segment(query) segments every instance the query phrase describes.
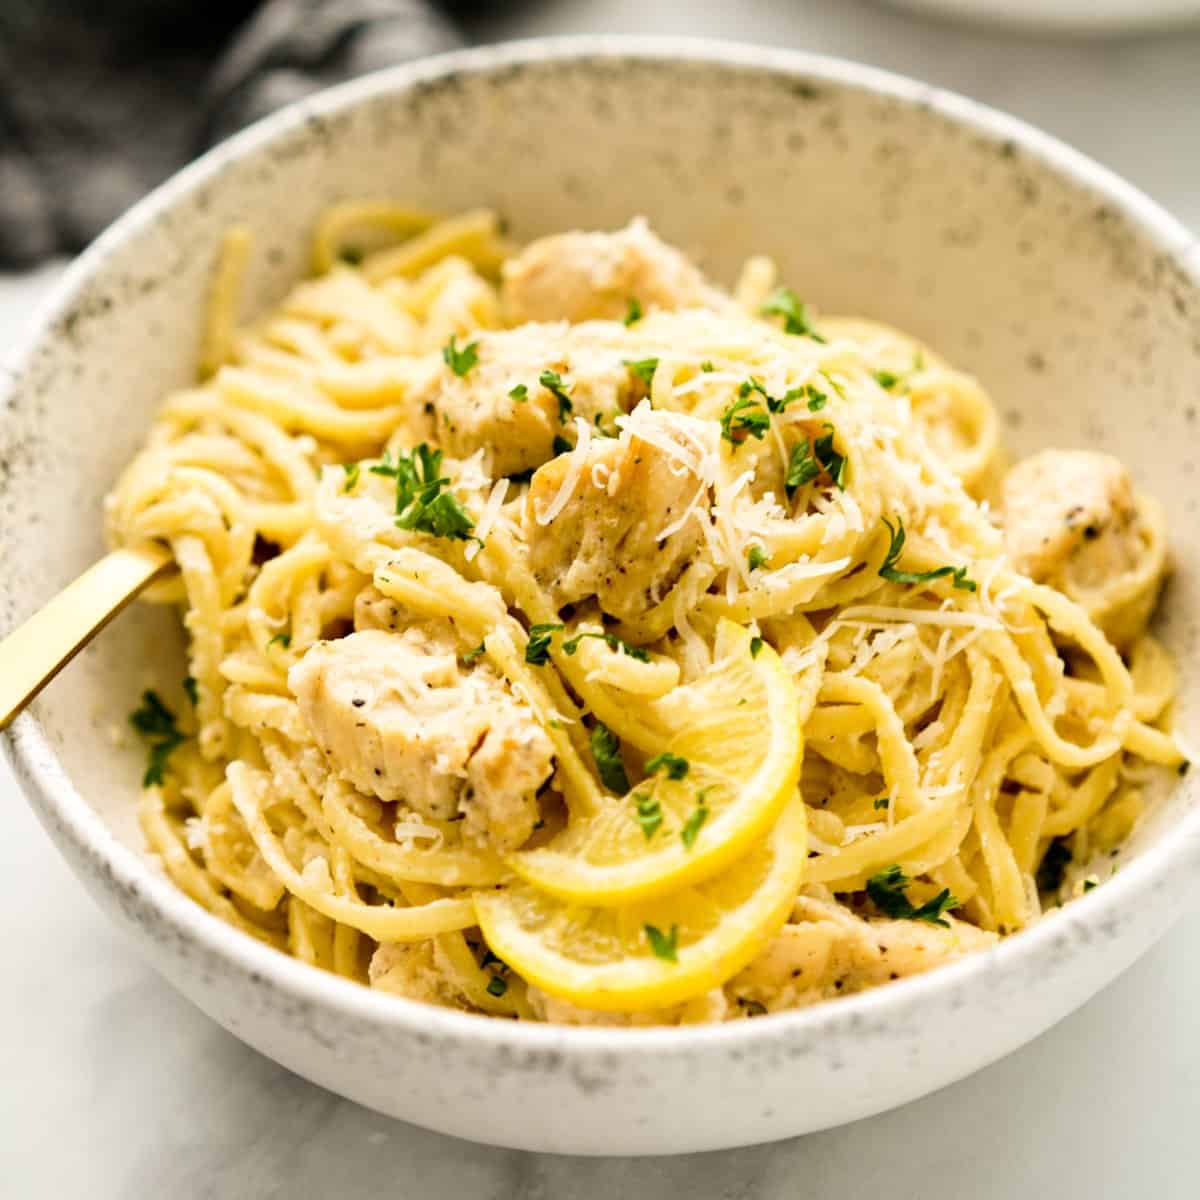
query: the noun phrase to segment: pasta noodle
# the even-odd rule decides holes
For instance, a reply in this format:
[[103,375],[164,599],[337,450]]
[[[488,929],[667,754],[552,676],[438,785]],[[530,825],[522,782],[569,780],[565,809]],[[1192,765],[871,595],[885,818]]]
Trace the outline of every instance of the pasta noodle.
[[[567,234],[517,249],[488,210],[449,218],[370,201],[337,206],[317,224],[313,274],[254,325],[239,321],[250,234],[231,231],[216,268],[197,385],[167,398],[145,445],[108,498],[108,531],[114,543],[167,542],[181,570],[149,597],[180,606],[190,641],[189,702],[173,714],[152,694],[134,720],[153,745],[140,817],[149,846],[182,891],[236,928],[322,969],[416,999],[510,1019],[676,1023],[753,1016],[877,985],[1014,934],[1095,881],[1096,856],[1117,848],[1140,817],[1149,778],[1187,765],[1169,728],[1175,675],[1169,655],[1146,629],[1167,563],[1162,511],[1106,456],[1050,451],[1009,470],[993,405],[979,384],[903,334],[861,319],[813,319],[765,258],[752,258],[728,295],[637,222],[618,234]],[[703,757],[737,722],[697,700],[731,661],[730,621],[777,654],[802,735],[798,789],[809,837],[802,878],[748,953],[669,1002],[589,1003],[500,959],[481,928],[485,897],[520,893],[521,847],[569,845],[573,830],[636,816],[649,843],[671,790],[628,789],[627,777],[733,781]],[[646,925],[654,955],[670,964],[677,949],[663,927]],[[697,781],[687,851],[711,815]],[[699,749],[690,762],[673,752],[686,725]]]

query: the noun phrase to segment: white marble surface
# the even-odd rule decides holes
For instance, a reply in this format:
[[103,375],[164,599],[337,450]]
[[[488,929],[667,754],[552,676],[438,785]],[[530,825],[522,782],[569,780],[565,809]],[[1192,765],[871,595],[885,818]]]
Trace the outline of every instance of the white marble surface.
[[[1200,1029],[1193,1016],[1200,987],[1200,939],[1193,914],[1117,984],[1035,1044],[960,1085],[884,1117],[772,1147],[683,1159],[630,1161],[551,1158],[470,1146],[388,1121],[298,1080],[217,1028],[169,989],[99,915],[48,844],[4,768],[0,766],[0,936],[5,970],[0,986],[0,1195],[7,1197],[219,1197],[223,1199],[388,1196],[444,1200],[602,1200],[687,1194],[696,1200],[887,1196],[895,1200],[1033,1197],[1092,1200],[1153,1195],[1159,1200],[1195,1198],[1200,1177],[1200,1141],[1193,1129],[1200,1086]],[[475,31],[487,39],[553,32],[688,32],[829,51],[923,77],[1013,111],[1058,134],[1121,172],[1200,229],[1200,31],[1109,42],[1035,41],[921,21],[856,0],[746,0],[689,4],[631,0],[559,0],[475,20]],[[0,354],[18,339],[31,304],[58,272],[53,266],[32,277],[0,277]]]

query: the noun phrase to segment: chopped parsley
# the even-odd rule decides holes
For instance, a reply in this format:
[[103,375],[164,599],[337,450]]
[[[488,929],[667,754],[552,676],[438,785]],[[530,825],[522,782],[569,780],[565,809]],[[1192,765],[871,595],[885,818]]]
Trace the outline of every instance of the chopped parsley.
[[1050,842],[1037,872],[1036,881],[1040,892],[1055,893],[1062,885],[1066,871],[1073,858],[1072,850],[1064,839],[1056,838]]
[[662,824],[663,816],[661,805],[652,792],[636,794],[636,805],[635,818],[642,831],[648,841]]
[[873,802],[873,810],[887,810],[890,805],[890,797],[881,797],[875,799]]
[[607,632],[583,632],[564,640],[562,644],[563,651],[569,656],[575,655],[581,642],[586,638],[592,638],[604,641],[610,650],[615,652],[619,650],[626,655],[642,662],[650,662],[649,653],[641,648],[632,645]]
[[339,249],[337,257],[342,262],[352,266],[357,266],[363,261],[364,253],[360,247],[353,245],[348,245]]
[[440,475],[443,451],[431,449],[426,443],[422,443],[409,455],[400,453],[394,463],[386,452],[383,461],[369,468],[369,472],[394,478],[396,485],[396,526],[402,529],[422,532],[449,539],[470,540],[475,523],[460,501],[450,492],[445,489],[451,480]]
[[508,982],[499,975],[493,975],[488,984],[486,989],[489,994],[494,997],[499,998],[504,996],[508,989]]
[[901,377],[890,371],[884,370],[878,370],[873,372],[874,379],[886,390],[890,390],[896,387]]
[[287,632],[282,632],[272,637],[267,643],[268,647],[278,644],[285,649],[290,648],[291,640],[291,634]]
[[553,440],[552,445],[553,454],[557,456],[565,453],[569,453],[575,448],[569,441],[560,436],[556,435]]
[[785,480],[785,491],[790,499],[800,487],[809,484],[825,471],[838,490],[844,490],[847,459],[834,449],[834,433],[831,426],[826,425],[829,432],[811,441],[807,438],[803,439],[792,448]]
[[518,383],[511,388],[507,394],[513,401],[519,403],[526,402],[528,397],[528,389],[526,385],[522,383]]
[[949,928],[949,922],[942,917],[946,911],[958,907],[959,902],[946,887],[934,897],[920,906],[914,906],[908,898],[906,889],[912,881],[896,863],[868,879],[866,886],[867,894],[879,910],[889,917],[919,920]]
[[190,702],[194,705],[198,704],[198,697],[197,682],[194,677],[187,675],[182,682],[182,687]]
[[529,635],[525,653],[525,662],[532,665],[544,665],[548,660],[552,632],[563,630],[564,626],[560,623],[542,623],[532,625],[529,630]]
[[659,364],[659,357],[649,357],[641,360],[623,360],[623,364],[627,367],[630,373],[643,382],[647,388],[651,387],[655,371]]
[[637,297],[631,297],[628,302],[628,306],[626,314],[623,320],[623,324],[627,327],[631,326],[643,318],[644,313],[641,304]]
[[757,544],[750,546],[747,553],[748,567],[749,571],[753,571],[765,565],[769,562],[769,557],[763,547]]
[[1083,883],[1083,889],[1084,893],[1089,892],[1099,886],[1097,881],[1092,879],[1085,879]]
[[478,362],[478,342],[473,342],[461,349],[456,346],[456,335],[452,334],[447,344],[442,351],[443,359],[457,377],[465,377]]
[[807,397],[807,408],[812,412],[821,411],[828,403],[828,395],[816,387],[811,383],[805,384],[805,390]]
[[760,309],[760,314],[764,316],[782,316],[784,320],[784,331],[789,334],[808,337],[817,342],[823,343],[827,340],[815,331],[809,319],[805,306],[790,288],[780,286],[773,290]]
[[620,740],[604,725],[598,722],[590,737],[590,743],[593,755],[601,780],[608,789],[615,793],[623,794],[629,791],[629,783],[620,751]]
[[343,488],[343,493],[349,493],[354,491],[358,484],[360,473],[360,464],[356,462],[344,465],[345,478]]
[[700,370],[705,373],[712,373],[716,370],[714,363],[710,360],[703,360],[700,365]]
[[552,370],[546,369],[539,374],[539,383],[555,397],[558,407],[558,418],[560,423],[564,423],[567,416],[573,412],[573,406],[563,380],[559,374]]
[[644,930],[652,951],[656,957],[671,962],[678,962],[678,925],[672,925],[668,933],[664,933],[654,925],[648,923],[644,925]]
[[903,584],[919,584],[951,576],[953,588],[974,592],[977,588],[976,582],[967,577],[967,567],[953,567],[948,565],[923,572],[909,572],[895,569],[903,550],[906,539],[906,533],[901,519],[897,517],[895,526],[886,518],[881,518],[889,533],[891,541],[886,556],[878,571],[879,576],[891,582]]
[[704,801],[703,792],[698,800],[697,806],[681,829],[680,838],[685,848],[690,850],[709,815],[709,810]]
[[749,435],[761,441],[770,425],[770,416],[755,399],[740,395],[725,410],[720,419],[720,424],[723,438],[736,446],[742,443]]
[[681,780],[686,777],[690,768],[689,759],[667,752],[662,752],[648,760],[645,765],[646,774],[652,775],[661,769],[666,771],[667,778],[673,780]]
[[165,772],[170,754],[185,740],[185,736],[177,729],[175,716],[152,689],[143,693],[141,706],[132,713],[129,719],[132,726],[148,744],[148,761],[142,780],[142,787],[161,786],[164,782]]
[[473,648],[462,655],[460,660],[463,665],[468,665],[480,657],[485,653],[485,647],[483,641],[479,645]]
[[752,659],[756,659],[764,646],[764,640],[759,636],[753,636],[750,642],[750,651]]

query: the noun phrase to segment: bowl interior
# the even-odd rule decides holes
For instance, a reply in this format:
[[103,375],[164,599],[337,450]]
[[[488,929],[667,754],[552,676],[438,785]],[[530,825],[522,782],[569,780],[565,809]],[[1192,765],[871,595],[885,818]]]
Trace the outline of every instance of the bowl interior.
[[[682,60],[651,50],[594,52],[555,59],[532,50],[468,71],[472,56],[365,81],[248,133],[191,169],[127,218],[86,258],[8,388],[9,406],[0,423],[0,629],[12,625],[101,553],[102,497],[140,441],[163,392],[193,378],[204,296],[219,237],[234,222],[248,223],[257,238],[247,311],[267,307],[306,267],[309,229],[322,207],[343,198],[386,197],[445,210],[491,205],[507,216],[518,239],[571,227],[613,227],[639,212],[727,283],[751,253],[771,254],[792,286],[826,312],[865,314],[908,329],[978,376],[996,399],[1010,444],[1018,453],[1053,444],[1115,451],[1168,509],[1177,568],[1164,609],[1161,628],[1182,669],[1184,730],[1200,710],[1197,615],[1200,611],[1200,484],[1192,451],[1200,431],[1200,292],[1183,264],[1193,245],[1134,193],[1052,143],[958,100],[863,70],[756,51]],[[125,718],[145,685],[179,697],[181,637],[174,614],[136,606],[90,647],[38,701],[33,711],[74,786],[124,843],[141,848],[133,816],[141,752],[122,742]],[[1142,826],[1130,854],[1161,837],[1194,800],[1184,786]]]

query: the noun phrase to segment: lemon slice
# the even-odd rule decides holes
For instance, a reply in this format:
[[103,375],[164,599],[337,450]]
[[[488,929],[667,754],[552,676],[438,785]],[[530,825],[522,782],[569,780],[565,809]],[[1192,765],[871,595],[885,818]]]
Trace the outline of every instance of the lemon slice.
[[475,895],[476,915],[490,949],[525,979],[550,994],[588,1008],[610,1011],[646,1010],[683,1002],[725,982],[746,965],[781,927],[793,903],[804,872],[807,849],[804,805],[798,796],[788,804],[770,834],[725,873],[671,895],[622,908],[592,908],[570,905],[525,884]]
[[763,837],[797,786],[802,749],[797,694],[788,672],[772,649],[735,624],[725,620],[718,626],[714,667],[701,680],[675,688],[664,697],[641,706],[639,713],[650,727],[664,730],[662,763],[652,775],[622,798],[608,797],[592,813],[573,816],[562,832],[544,846],[511,855],[507,863],[523,879],[565,900],[596,906],[615,906],[660,895],[717,874]]

